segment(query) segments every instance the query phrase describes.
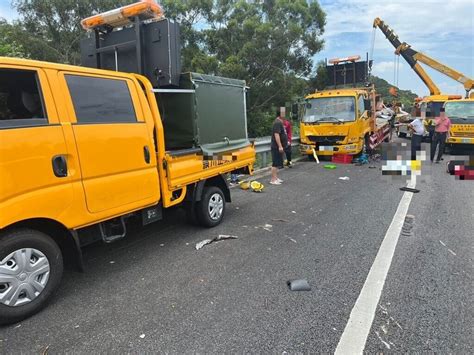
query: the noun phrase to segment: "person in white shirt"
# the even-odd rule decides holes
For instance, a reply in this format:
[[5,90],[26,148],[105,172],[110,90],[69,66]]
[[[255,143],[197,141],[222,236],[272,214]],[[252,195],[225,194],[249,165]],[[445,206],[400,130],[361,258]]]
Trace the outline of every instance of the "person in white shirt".
[[421,144],[425,131],[424,122],[423,124],[424,117],[418,117],[409,124],[408,127],[412,130],[411,149],[411,160],[416,160],[416,153],[421,150]]

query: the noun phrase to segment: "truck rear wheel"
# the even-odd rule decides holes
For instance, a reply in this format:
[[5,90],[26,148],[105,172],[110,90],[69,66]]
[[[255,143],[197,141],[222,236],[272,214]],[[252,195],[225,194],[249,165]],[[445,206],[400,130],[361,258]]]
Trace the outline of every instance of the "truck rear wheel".
[[57,244],[47,235],[37,231],[25,229],[8,232],[0,236],[0,325],[18,322],[36,313],[45,307],[54,292],[58,288],[63,272],[63,261],[61,251]]
[[197,217],[199,224],[205,227],[212,227],[216,226],[221,223],[225,213],[225,199],[224,195],[222,191],[219,187],[215,186],[208,186],[210,187],[205,187],[202,196],[201,201],[198,202],[196,212]]

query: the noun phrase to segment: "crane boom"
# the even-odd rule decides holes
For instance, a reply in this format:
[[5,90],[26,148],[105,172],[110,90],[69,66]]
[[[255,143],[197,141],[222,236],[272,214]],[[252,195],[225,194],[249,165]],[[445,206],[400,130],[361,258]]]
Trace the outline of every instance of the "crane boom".
[[374,21],[373,26],[374,28],[378,27],[394,47],[396,55],[401,55],[429,89],[431,95],[440,95],[441,93],[439,89],[418,62],[422,63],[449,77],[454,80],[460,82],[464,87],[466,91],[466,96],[468,96],[470,90],[474,89],[474,81],[461,73],[420,52],[415,50],[405,42],[401,42],[393,30],[378,17]]

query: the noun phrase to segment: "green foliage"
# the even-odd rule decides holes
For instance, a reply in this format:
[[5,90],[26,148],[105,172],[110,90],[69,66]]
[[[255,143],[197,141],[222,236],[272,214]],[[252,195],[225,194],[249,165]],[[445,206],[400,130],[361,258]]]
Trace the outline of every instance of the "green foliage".
[[375,87],[378,93],[381,94],[383,99],[385,103],[390,103],[394,100],[400,102],[407,108],[413,106],[414,100],[418,95],[409,90],[401,90],[397,88],[398,94],[397,98],[389,94],[389,89],[392,87],[396,87],[385,80],[375,76],[371,76],[371,82],[375,84]]
[[16,34],[19,42],[27,52],[28,56],[35,59],[74,64],[79,64],[80,59],[79,48],[79,42],[85,33],[80,24],[81,20],[96,13],[112,9],[133,2],[124,0],[89,0],[85,1],[69,0],[13,0],[13,5],[21,18],[16,24]]
[[15,35],[16,31],[15,26],[8,24],[5,20],[0,20],[0,56],[21,57],[26,57],[26,52],[23,47],[18,41]]
[[325,61],[320,61],[317,65],[315,75],[310,81],[310,85],[311,89],[316,90],[322,90],[325,88],[329,85],[329,80],[326,68],[326,64]]
[[321,38],[325,24],[325,15],[317,2],[309,3],[305,0],[272,0],[251,2],[242,0],[203,0],[199,1],[165,0],[163,4],[168,17],[175,19],[182,24],[182,35],[185,46],[183,64],[184,71],[202,71],[213,74],[246,80],[249,87],[248,107],[249,131],[250,136],[269,135],[274,117],[275,107],[282,106],[305,94],[308,82],[303,78],[311,74],[313,63],[312,56],[322,49],[323,43]]

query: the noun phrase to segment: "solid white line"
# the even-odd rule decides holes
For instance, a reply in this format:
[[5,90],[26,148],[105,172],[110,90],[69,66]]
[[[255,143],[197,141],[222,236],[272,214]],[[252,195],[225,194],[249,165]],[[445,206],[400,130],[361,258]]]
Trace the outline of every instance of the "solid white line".
[[[364,350],[368,335],[373,322],[376,310],[392,260],[398,240],[413,194],[410,192],[405,192],[402,197],[396,212],[384,238],[358,298],[351,312],[350,317],[335,351],[335,354],[362,354]],[[414,176],[407,186],[415,189],[416,183]]]

